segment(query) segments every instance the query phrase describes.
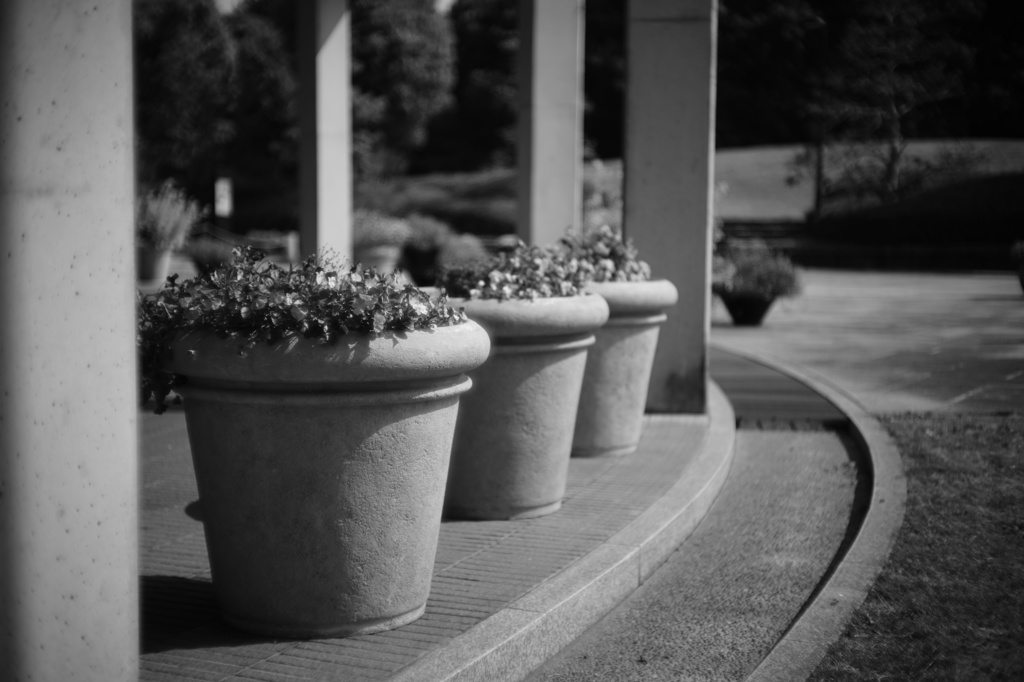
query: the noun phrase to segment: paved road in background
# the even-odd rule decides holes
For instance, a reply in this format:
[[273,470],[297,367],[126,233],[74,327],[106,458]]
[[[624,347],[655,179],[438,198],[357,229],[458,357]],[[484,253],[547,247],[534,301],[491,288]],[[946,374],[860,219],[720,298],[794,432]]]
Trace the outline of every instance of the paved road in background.
[[872,413],[911,411],[954,411],[987,412],[1024,411],[1024,294],[1014,273],[961,274],[881,273],[803,270],[804,292],[798,297],[777,302],[762,328],[733,328],[723,307],[717,301],[712,316],[712,341],[728,349],[760,353],[812,372],[850,394]]

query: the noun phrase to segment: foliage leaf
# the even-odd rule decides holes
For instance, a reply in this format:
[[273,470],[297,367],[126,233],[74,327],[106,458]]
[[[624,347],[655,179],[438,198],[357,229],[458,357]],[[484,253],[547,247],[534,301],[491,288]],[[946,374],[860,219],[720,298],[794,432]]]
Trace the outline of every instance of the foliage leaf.
[[312,256],[298,265],[285,268],[265,259],[263,253],[250,247],[235,249],[233,259],[212,272],[179,283],[175,274],[160,291],[150,295],[138,294],[137,348],[140,356],[142,401],[155,400],[157,413],[164,411],[167,394],[183,380],[166,370],[170,345],[177,334],[190,330],[203,330],[238,339],[242,350],[290,336],[317,338],[331,344],[344,334],[378,334],[390,331],[413,331],[460,324],[467,318],[449,306],[445,295],[435,298],[411,285],[400,283],[395,275],[382,275],[371,269],[342,268],[327,255]]
[[532,299],[581,295],[586,282],[590,280],[593,270],[590,262],[575,258],[562,249],[548,249],[519,243],[513,251],[501,253],[489,261],[450,269],[442,273],[440,287],[452,295],[469,298],[506,300],[513,299]]
[[605,224],[595,229],[569,233],[560,242],[570,258],[588,262],[593,269],[592,280],[600,282],[610,281],[623,282],[649,281],[651,275],[649,265],[638,258],[637,250],[629,240],[624,240],[621,234]]

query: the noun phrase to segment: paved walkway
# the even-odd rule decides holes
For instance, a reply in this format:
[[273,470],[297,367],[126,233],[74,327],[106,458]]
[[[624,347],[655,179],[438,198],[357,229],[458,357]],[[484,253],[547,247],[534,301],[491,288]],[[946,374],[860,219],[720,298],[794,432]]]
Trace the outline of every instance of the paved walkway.
[[646,681],[650,680],[741,681],[751,674],[777,643],[815,591],[843,543],[850,523],[858,474],[851,460],[855,447],[839,432],[828,430],[763,430],[755,428],[738,431],[736,458],[726,486],[698,529],[643,586],[558,656],[528,678],[528,682]]
[[808,371],[851,394],[873,414],[906,411],[957,411],[994,412],[1024,409],[1024,294],[1014,273],[988,274],[876,273],[812,270],[803,272],[804,291],[801,296],[776,303],[762,328],[733,328],[719,303],[712,313],[712,340],[726,349],[755,353]]

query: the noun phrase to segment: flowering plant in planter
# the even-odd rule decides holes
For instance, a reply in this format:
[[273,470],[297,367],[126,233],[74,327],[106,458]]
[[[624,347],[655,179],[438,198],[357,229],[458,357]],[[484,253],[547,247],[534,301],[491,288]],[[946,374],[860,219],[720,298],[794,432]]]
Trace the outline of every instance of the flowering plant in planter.
[[440,299],[371,270],[340,268],[330,257],[311,257],[297,266],[282,267],[264,259],[262,253],[247,246],[236,251],[232,260],[211,272],[181,283],[173,276],[164,290],[140,299],[138,342],[142,358],[144,395],[156,397],[159,410],[171,386],[182,395],[214,587],[224,619],[238,628],[277,637],[331,637],[370,633],[405,625],[424,613],[434,563],[450,454],[461,395],[472,386],[466,374],[486,360],[490,345],[486,333]]
[[560,250],[545,249],[537,246],[528,246],[520,241],[514,250],[497,254],[492,260],[446,269],[440,277],[440,286],[453,296],[471,299],[498,300],[535,300],[540,298],[563,297],[580,295],[587,281],[592,278],[593,268],[589,263]]
[[520,242],[512,251],[499,254],[486,263],[444,271],[439,286],[457,298],[470,320],[476,321],[491,334],[492,354],[488,362],[469,375],[474,384],[458,418],[444,509],[450,517],[477,519],[531,518],[559,510],[565,491],[573,434],[588,349],[594,342],[594,333],[608,318],[608,307],[603,298],[583,292],[592,270],[588,262],[572,257],[563,250],[527,246]]
[[560,245],[570,257],[586,263],[593,275],[585,290],[605,297],[610,310],[609,322],[596,332],[596,343],[589,351],[577,419],[572,453],[575,457],[631,453],[638,447],[660,327],[667,318],[666,310],[676,303],[678,295],[674,284],[664,279],[652,281],[650,266],[640,259],[636,247],[608,224],[566,235]]
[[602,225],[598,228],[567,234],[560,242],[570,258],[587,262],[592,269],[591,280],[599,282],[629,282],[646,281],[650,279],[651,273],[649,265],[638,257],[638,253],[631,241],[625,239],[608,225]]
[[161,250],[168,249],[179,249],[185,244],[192,229],[206,214],[197,201],[193,201],[172,181],[168,180],[158,188],[138,198],[136,202],[136,241],[139,246]]
[[778,298],[794,296],[800,292],[799,277],[791,260],[784,255],[773,251],[761,239],[734,243],[728,243],[722,252],[725,260],[730,266],[728,275],[713,284],[712,291],[721,298],[736,325],[755,326],[760,324],[771,305]]
[[731,276],[723,279],[714,289],[717,294],[737,295],[768,300],[797,295],[800,289],[798,276],[792,262],[785,255],[772,251],[763,241],[754,240],[750,242],[730,245],[725,252],[725,257],[732,266]]
[[394,275],[383,275],[371,270],[341,268],[330,255],[311,256],[299,265],[285,268],[264,258],[264,253],[251,247],[235,247],[232,260],[207,273],[180,283],[173,274],[164,288],[154,294],[138,296],[137,344],[140,356],[142,400],[155,399],[158,413],[164,411],[166,395],[183,380],[166,369],[166,358],[175,335],[188,330],[207,330],[221,337],[237,336],[240,354],[262,342],[269,343],[291,336],[319,339],[322,344],[334,343],[341,334],[362,334],[429,329],[457,324],[465,320],[465,315],[449,306],[444,296],[436,300],[411,285],[400,285]]
[[137,278],[142,281],[161,283],[166,278],[170,263],[171,252],[182,248],[189,239],[191,231],[204,217],[206,213],[197,202],[193,201],[169,179],[158,188],[138,197],[135,207],[136,258]]

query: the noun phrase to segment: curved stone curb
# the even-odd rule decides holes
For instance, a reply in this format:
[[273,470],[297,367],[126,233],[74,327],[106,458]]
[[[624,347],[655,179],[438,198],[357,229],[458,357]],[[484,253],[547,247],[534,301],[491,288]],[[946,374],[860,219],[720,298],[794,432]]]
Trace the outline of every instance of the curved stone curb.
[[728,477],[735,447],[735,416],[731,405],[717,386],[709,381],[708,417],[671,416],[666,418],[689,420],[707,420],[707,432],[699,454],[671,489],[622,530],[551,579],[544,582],[513,603],[397,673],[391,680],[404,682],[520,680],[573,641],[642,584],[693,531],[707,513]]
[[825,656],[829,646],[838,640],[855,611],[864,600],[890,554],[903,520],[906,502],[906,480],[897,448],[887,432],[857,400],[825,378],[805,369],[798,369],[767,356],[734,349],[725,344],[714,344],[723,350],[757,363],[797,380],[818,393],[846,415],[851,425],[851,432],[871,478],[871,492],[869,506],[854,539],[827,580],[822,584],[768,655],[747,678],[747,682],[792,682],[806,679]]

